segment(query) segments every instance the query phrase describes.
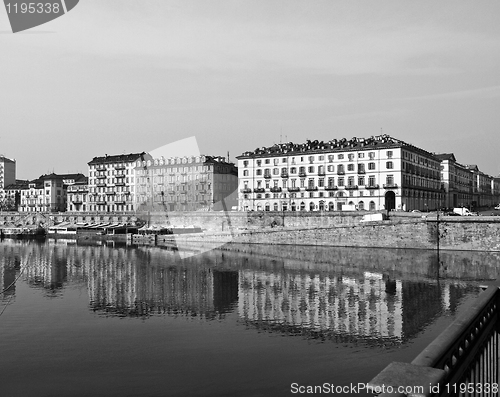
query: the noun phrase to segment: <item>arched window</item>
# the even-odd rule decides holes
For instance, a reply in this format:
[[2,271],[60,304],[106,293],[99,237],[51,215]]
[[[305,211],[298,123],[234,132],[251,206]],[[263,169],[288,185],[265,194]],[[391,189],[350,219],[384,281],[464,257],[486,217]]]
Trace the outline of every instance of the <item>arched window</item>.
[[314,211],[315,207],[315,205],[312,201],[309,205],[309,211]]
[[375,210],[376,206],[374,201],[370,201],[369,204],[369,210],[371,211]]
[[358,204],[358,209],[360,210],[364,210],[364,202],[362,201],[361,200]]
[[279,209],[278,203],[274,203],[274,211],[278,211]]

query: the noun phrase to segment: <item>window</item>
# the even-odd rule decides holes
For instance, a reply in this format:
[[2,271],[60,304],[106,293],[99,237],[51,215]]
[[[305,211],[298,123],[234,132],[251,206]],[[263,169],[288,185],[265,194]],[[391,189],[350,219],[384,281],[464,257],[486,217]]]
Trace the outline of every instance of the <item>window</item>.
[[368,169],[371,170],[375,170],[375,164],[374,162],[370,162],[369,164],[368,162]]
[[338,157],[339,161],[340,160],[344,159],[344,154],[339,154]]
[[394,184],[394,176],[392,175],[387,175],[386,180],[386,184],[390,186],[393,186]]
[[261,160],[257,160],[257,166],[259,166],[260,167],[262,163],[262,161]]
[[249,174],[248,170],[244,170],[243,172],[243,176],[248,176]]
[[358,154],[358,158],[364,158],[365,156],[365,154],[360,152]]
[[309,156],[308,159],[310,163],[314,162],[315,158],[314,156]]
[[273,175],[279,175],[279,168],[274,168],[273,171]]
[[358,165],[358,172],[360,173],[364,173],[365,171],[365,164],[361,163],[359,164]]
[[388,158],[392,158],[393,156],[393,152],[391,151],[387,151],[386,153]]
[[344,178],[338,178],[338,186],[344,186]]
[[319,157],[319,161],[324,161],[324,155],[320,155]]
[[331,177],[329,178],[328,179],[328,186],[330,187],[334,186],[334,179],[335,178]]
[[287,163],[287,158],[285,157],[286,158],[282,158],[282,162],[285,163]]
[[303,166],[302,165],[299,169],[299,174],[301,174],[305,175],[305,167]]
[[392,161],[388,161],[387,163],[386,161],[386,168],[389,169],[393,169],[393,163]]
[[318,181],[318,186],[320,187],[324,187],[324,178],[320,178]]
[[308,166],[308,172],[310,173],[314,173],[315,166],[314,168],[314,166],[310,166],[309,168]]
[[259,169],[256,171],[256,175],[260,175],[258,176],[262,175],[262,171],[263,170]]
[[293,167],[291,168],[290,169],[290,173],[295,174],[296,173],[296,169],[297,168]]
[[265,164],[270,164],[270,159],[265,159]]
[[354,171],[354,164],[350,163],[347,167],[348,171]]
[[348,154],[348,158],[350,162],[351,161],[354,159],[354,155],[355,154],[352,153]]
[[344,165],[340,164],[338,165],[337,166],[337,173],[339,174],[344,173]]
[[370,176],[368,180],[369,185],[370,187],[374,187],[375,185],[375,178],[374,176]]
[[328,165],[327,170],[328,168],[328,172],[334,172],[334,165]]
[[354,177],[350,176],[352,177],[348,177],[348,186],[352,187],[353,185],[354,187]]
[[244,166],[244,167],[248,167],[249,162],[246,160],[243,162]]
[[363,186],[365,185],[365,178],[361,176],[362,177],[358,177],[358,185]]
[[335,161],[334,160],[334,155],[329,155],[328,157],[328,161],[331,162]]

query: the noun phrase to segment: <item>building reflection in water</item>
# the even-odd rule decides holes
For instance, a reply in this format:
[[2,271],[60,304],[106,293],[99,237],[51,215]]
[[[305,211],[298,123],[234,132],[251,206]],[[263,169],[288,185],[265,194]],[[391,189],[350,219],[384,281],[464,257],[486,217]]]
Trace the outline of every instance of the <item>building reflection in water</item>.
[[[7,287],[22,269],[22,278],[30,287],[43,289],[48,297],[62,294],[66,285],[76,283],[87,286],[91,310],[102,316],[126,316],[146,318],[153,315],[186,316],[207,320],[222,319],[229,313],[235,313],[242,324],[260,329],[327,340],[401,343],[412,338],[444,312],[454,312],[465,296],[477,290],[469,280],[497,279],[496,263],[499,255],[484,253],[448,253],[437,260],[434,252],[421,251],[417,257],[414,251],[304,247],[290,248],[284,252],[277,247],[240,247],[240,251],[212,251],[181,260],[177,251],[151,247],[114,247],[68,244],[3,242],[0,246],[0,286]],[[3,294],[2,299],[16,292],[14,288]]]

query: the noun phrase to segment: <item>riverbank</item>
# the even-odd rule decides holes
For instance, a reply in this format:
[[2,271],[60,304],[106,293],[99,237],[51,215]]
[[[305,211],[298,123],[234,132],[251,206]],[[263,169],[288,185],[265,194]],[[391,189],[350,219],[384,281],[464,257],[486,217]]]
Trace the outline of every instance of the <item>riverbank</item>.
[[214,232],[206,231],[200,234],[193,234],[178,236],[161,236],[157,241],[157,245],[170,245],[174,243],[179,247],[191,247],[195,245],[200,249],[219,246],[231,242],[246,244],[270,244],[351,247],[396,248],[435,250],[484,251],[500,252],[500,220],[495,217],[485,217],[472,219],[468,217],[443,217],[438,220],[437,218],[421,218],[393,219],[384,221],[322,227],[300,228],[277,227],[264,229],[234,229],[223,232]]

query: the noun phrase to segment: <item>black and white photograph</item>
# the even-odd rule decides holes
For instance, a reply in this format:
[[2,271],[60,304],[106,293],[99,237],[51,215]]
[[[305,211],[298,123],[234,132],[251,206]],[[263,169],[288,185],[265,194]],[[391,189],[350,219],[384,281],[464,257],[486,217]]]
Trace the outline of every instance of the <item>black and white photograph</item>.
[[495,1],[302,0],[3,0],[0,16],[0,397],[275,397],[323,395],[397,397],[500,396],[500,3]]

